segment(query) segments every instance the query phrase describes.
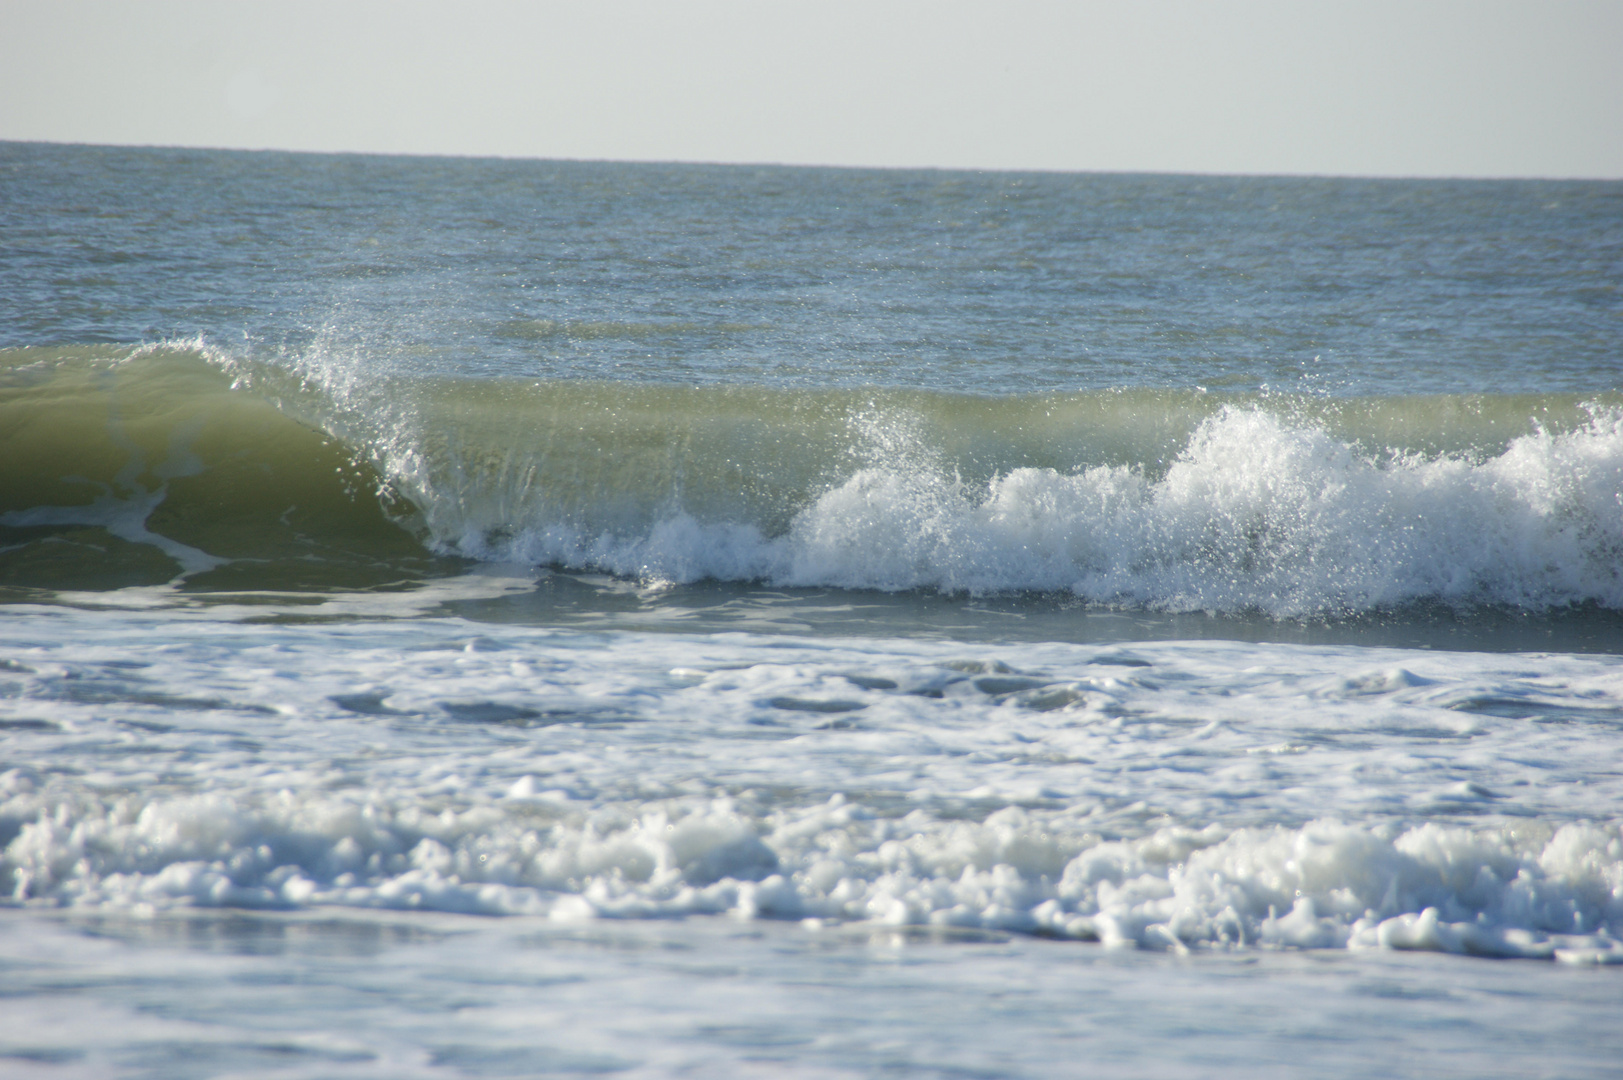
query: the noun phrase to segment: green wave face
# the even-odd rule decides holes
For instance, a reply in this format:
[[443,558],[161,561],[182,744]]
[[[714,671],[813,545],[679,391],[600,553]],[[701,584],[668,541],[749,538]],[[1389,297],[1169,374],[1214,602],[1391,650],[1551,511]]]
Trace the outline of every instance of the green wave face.
[[1540,607],[1581,602],[1623,604],[1620,403],[1551,395],[1336,399],[1140,390],[996,397],[905,390],[799,389],[358,376],[364,364],[250,363],[194,341],[130,349],[75,347],[0,352],[0,585],[14,590],[91,590],[175,581],[188,590],[275,591],[381,587],[453,571],[470,558],[602,570],[631,577],[960,592],[1058,591],[1110,606],[1318,615],[1430,600]]
[[418,541],[390,521],[377,497],[379,478],[354,449],[292,418],[262,396],[233,387],[233,378],[197,348],[165,346],[132,351],[103,348],[29,349],[0,352],[0,587],[42,590],[91,590],[183,580],[212,588],[277,590],[372,586],[423,573],[430,558]]

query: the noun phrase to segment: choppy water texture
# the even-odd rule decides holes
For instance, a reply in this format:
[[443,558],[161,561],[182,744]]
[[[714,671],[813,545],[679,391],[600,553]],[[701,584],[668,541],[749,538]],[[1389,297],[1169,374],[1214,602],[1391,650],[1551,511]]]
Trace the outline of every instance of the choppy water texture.
[[1102,1075],[1609,1075],[1623,1049],[1610,1024],[1623,992],[1623,184],[978,174],[334,157],[0,145],[0,835],[1,947],[11,994],[0,1054],[21,1075],[1072,1075],[1083,1060]]

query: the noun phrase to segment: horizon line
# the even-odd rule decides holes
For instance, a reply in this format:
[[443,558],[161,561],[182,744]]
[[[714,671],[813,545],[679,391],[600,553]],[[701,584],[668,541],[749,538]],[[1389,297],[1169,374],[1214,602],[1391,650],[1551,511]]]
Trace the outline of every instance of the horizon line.
[[1623,183],[1623,176],[1526,174],[1368,173],[1355,172],[1170,170],[1119,168],[1066,168],[1031,166],[914,165],[647,157],[608,158],[434,151],[335,150],[268,146],[228,146],[182,143],[133,143],[0,137],[0,145],[52,146],[69,148],[180,151],[252,154],[285,154],[318,157],[356,157],[615,165],[682,166],[736,168],[807,169],[838,171],[968,173],[981,174],[1029,174],[1059,176],[1149,176],[1248,179],[1298,179],[1382,181],[1608,183]]

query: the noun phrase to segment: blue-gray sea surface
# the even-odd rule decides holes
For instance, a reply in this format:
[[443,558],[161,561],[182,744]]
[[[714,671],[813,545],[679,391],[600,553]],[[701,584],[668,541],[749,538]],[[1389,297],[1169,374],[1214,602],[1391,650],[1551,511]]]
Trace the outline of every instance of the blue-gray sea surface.
[[1623,184],[978,173],[327,156],[0,143],[0,906],[0,1066],[18,1076],[1521,1076],[1608,1077],[1623,1052],[1623,639]]

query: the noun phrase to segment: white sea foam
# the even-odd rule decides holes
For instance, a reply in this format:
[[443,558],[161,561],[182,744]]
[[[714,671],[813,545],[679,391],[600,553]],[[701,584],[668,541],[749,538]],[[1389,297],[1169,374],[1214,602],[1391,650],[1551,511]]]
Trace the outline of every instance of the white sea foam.
[[1258,610],[1281,618],[1359,612],[1421,601],[1504,604],[1537,610],[1583,602],[1623,607],[1623,413],[1597,409],[1578,430],[1526,434],[1496,456],[1377,457],[1314,426],[1297,424],[1258,408],[1227,408],[1201,424],[1185,450],[1160,477],[1139,468],[1101,466],[1065,473],[1049,469],[1015,468],[980,486],[964,482],[938,460],[909,451],[859,470],[800,510],[785,534],[769,537],[749,522],[706,522],[678,509],[640,530],[601,532],[571,521],[471,518],[462,492],[438,489],[420,459],[394,468],[442,545],[468,555],[605,569],[620,574],[684,581],[762,579],[785,585],[984,592],[1010,590],[1067,591],[1097,603],[1225,612]]
[[696,914],[1012,930],[1163,949],[1248,947],[1417,948],[1606,963],[1623,959],[1623,781],[1609,765],[1623,749],[1623,675],[1612,658],[1464,654],[1205,643],[1012,647],[556,632],[432,620],[297,627],[251,626],[164,615],[165,643],[151,647],[141,613],[56,611],[15,621],[0,676],[16,766],[0,776],[1,882],[14,905],[154,911],[189,906],[396,908],[580,918]]
[[[573,807],[563,798],[513,796],[503,804],[434,811],[374,792],[364,800],[283,791],[260,799],[225,794],[115,799],[92,805],[39,807],[5,851],[13,902],[145,910],[197,905],[282,908],[328,905],[581,918],[710,914],[1012,930],[1155,948],[1270,946],[1411,948],[1594,962],[1623,962],[1623,837],[1617,824],[1539,828],[1359,827],[1324,819],[1299,828],[1242,829],[1166,827],[1134,840],[1104,841],[1012,807],[977,822],[945,822],[922,810],[890,819],[836,797],[827,807],[752,815],[723,800],[706,804],[673,800],[642,807]],[[8,817],[34,809],[12,775]]]

